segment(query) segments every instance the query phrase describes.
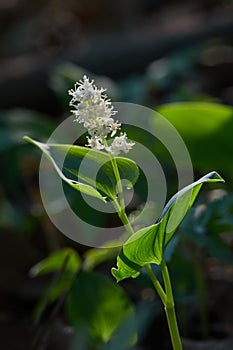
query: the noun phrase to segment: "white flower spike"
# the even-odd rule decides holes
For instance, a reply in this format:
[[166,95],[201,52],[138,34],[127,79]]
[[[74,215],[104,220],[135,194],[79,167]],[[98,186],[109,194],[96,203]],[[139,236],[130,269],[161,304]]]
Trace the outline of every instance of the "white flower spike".
[[127,152],[133,147],[134,143],[132,142],[127,142],[127,137],[126,133],[116,136],[110,146],[107,143],[106,139],[109,134],[112,137],[116,135],[117,131],[121,129],[121,123],[120,123],[111,117],[117,114],[110,100],[106,94],[103,93],[107,90],[102,88],[98,89],[93,80],[90,81],[88,77],[84,75],[83,80],[81,80],[75,84],[74,89],[67,91],[72,98],[69,104],[75,108],[72,112],[75,117],[75,121],[82,124],[87,129],[89,134],[91,137],[87,137],[88,142],[87,146],[97,150],[105,150],[112,153],[114,156],[119,155],[121,151]]

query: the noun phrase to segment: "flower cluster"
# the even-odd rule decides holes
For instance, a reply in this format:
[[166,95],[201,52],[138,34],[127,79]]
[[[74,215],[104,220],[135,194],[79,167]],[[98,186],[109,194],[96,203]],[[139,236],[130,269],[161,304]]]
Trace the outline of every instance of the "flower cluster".
[[[72,98],[69,104],[75,108],[72,112],[75,116],[75,121],[82,123],[91,137],[86,138],[88,142],[87,146],[97,150],[105,150],[112,153],[114,156],[119,155],[121,151],[128,152],[135,143],[127,142],[127,137],[126,133],[121,133],[120,136],[115,136],[116,132],[121,129],[121,123],[120,123],[112,118],[117,113],[112,105],[110,100],[105,93],[106,89],[101,88],[99,89],[94,84],[94,80],[90,81],[88,77],[84,75],[83,79],[75,84],[74,90],[72,89],[68,92],[72,97]],[[111,145],[109,146],[106,140],[109,135],[114,138]]]

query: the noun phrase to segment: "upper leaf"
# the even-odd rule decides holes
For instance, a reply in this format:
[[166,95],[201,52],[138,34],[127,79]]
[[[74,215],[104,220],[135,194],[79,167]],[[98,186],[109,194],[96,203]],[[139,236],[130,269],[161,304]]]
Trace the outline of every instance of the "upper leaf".
[[[104,152],[93,150],[85,147],[59,144],[46,144],[38,142],[28,137],[24,137],[24,139],[38,147],[46,156],[51,162],[61,178],[63,180],[72,187],[81,192],[100,199],[104,201],[106,196],[111,199],[114,199],[117,195],[116,185],[117,185],[115,176],[113,170],[110,155]],[[117,157],[116,159],[121,179],[127,179],[131,184],[133,186],[137,179],[139,174],[138,168],[135,162],[129,159],[121,157]]]
[[138,276],[142,267],[148,263],[154,263],[159,265],[163,260],[165,248],[173,236],[177,228],[191,207],[203,184],[207,182],[215,182],[224,181],[219,174],[215,172],[211,172],[198,180],[182,189],[172,197],[165,207],[157,223],[151,226],[141,229],[131,236],[125,243],[117,259],[117,264],[118,268],[113,268],[112,273],[117,280],[118,281],[130,277],[134,278]]

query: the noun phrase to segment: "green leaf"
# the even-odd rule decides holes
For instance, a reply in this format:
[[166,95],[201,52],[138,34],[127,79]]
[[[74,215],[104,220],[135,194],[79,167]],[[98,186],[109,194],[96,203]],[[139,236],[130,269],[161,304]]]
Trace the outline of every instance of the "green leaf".
[[191,207],[203,184],[207,182],[214,182],[225,181],[215,172],[211,172],[198,180],[182,189],[172,197],[165,207],[157,223],[151,226],[139,230],[128,239],[123,246],[120,254],[117,259],[117,268],[112,268],[112,275],[119,281],[126,278],[132,277],[134,278],[138,276],[143,266],[148,263],[154,263],[159,265],[162,261],[164,256],[164,252],[167,245],[172,238],[177,228]]
[[[46,144],[38,142],[28,137],[24,137],[25,140],[37,146],[47,157],[51,162],[62,180],[75,189],[79,191],[102,200],[106,202],[106,196],[113,200],[117,196],[116,187],[117,184],[110,159],[110,155],[104,152],[93,150],[85,147],[69,145],[53,144]],[[121,157],[117,157],[116,159],[119,170],[120,176],[123,179],[127,179],[130,183],[132,187],[136,181],[140,172],[135,162],[129,159]],[[93,175],[97,172],[96,179]],[[83,161],[85,157],[85,163]],[[79,169],[81,165],[81,171]]]
[[67,302],[67,309],[69,318],[72,325],[87,329],[90,338],[93,342],[95,344],[99,342],[107,342],[117,330],[129,317],[133,317],[134,313],[134,309],[132,304],[123,290],[111,280],[99,274],[92,272],[81,272],[78,276],[68,297]]
[[75,275],[81,266],[81,260],[77,252],[73,248],[67,247],[51,254],[45,259],[40,262],[31,268],[30,275],[33,277],[50,273],[55,273],[51,281],[44,291],[34,311],[34,316],[36,320],[39,320],[43,314],[45,310],[47,305],[61,297],[71,286]]
[[[181,136],[185,143],[189,151],[194,168],[203,171],[213,168],[221,169],[223,173],[228,175],[232,180],[233,176],[233,164],[232,160],[233,148],[232,138],[233,130],[233,107],[216,103],[204,102],[180,102],[178,103],[172,103],[160,106],[156,110],[170,122],[174,126]],[[163,149],[160,150],[163,156],[167,157]],[[158,126],[154,125],[155,129]]]
[[[194,139],[204,137],[208,134],[217,131],[222,124],[229,121],[232,117],[233,111],[233,107],[220,104],[207,102],[176,102],[174,103],[166,104],[158,107],[157,111],[167,118],[171,123],[175,125],[182,134],[187,135],[193,140]],[[190,124],[192,124],[192,128],[190,128]]]
[[67,272],[75,272],[80,268],[81,264],[81,260],[78,254],[74,249],[68,247],[51,254],[45,259],[41,261],[30,269],[30,275],[34,277],[39,275],[43,275],[49,273],[58,271],[62,269]]

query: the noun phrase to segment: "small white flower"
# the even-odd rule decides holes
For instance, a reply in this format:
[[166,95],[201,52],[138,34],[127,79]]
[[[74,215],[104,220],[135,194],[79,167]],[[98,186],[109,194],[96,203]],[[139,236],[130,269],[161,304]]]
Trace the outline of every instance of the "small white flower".
[[87,146],[92,148],[93,149],[97,150],[101,150],[105,148],[103,144],[102,145],[102,141],[101,139],[97,137],[93,137],[91,138],[87,137],[88,144],[87,145]]
[[122,124],[112,118],[117,113],[114,109],[110,100],[104,92],[107,90],[102,88],[98,89],[93,80],[90,81],[88,77],[84,75],[83,79],[76,83],[73,89],[69,90],[68,92],[72,97],[70,105],[74,107],[73,113],[77,122],[82,124],[88,131],[91,138],[87,138],[88,143],[87,146],[97,150],[105,150],[112,153],[114,155],[118,155],[121,151],[128,152],[135,143],[127,142],[127,138],[125,133],[115,137],[111,145],[106,147],[106,139],[110,133],[112,138],[120,128]]
[[117,130],[119,130],[121,126],[121,124],[117,122],[113,122],[110,127],[111,133],[111,137],[112,137],[116,134]]
[[112,153],[112,154],[116,156],[120,154],[121,151],[123,151],[126,153],[128,153],[132,148],[135,143],[131,142],[127,142],[127,137],[126,133],[121,133],[121,135],[120,136],[116,136],[113,141],[110,147],[107,148],[108,151]]

